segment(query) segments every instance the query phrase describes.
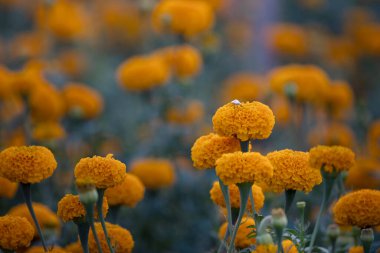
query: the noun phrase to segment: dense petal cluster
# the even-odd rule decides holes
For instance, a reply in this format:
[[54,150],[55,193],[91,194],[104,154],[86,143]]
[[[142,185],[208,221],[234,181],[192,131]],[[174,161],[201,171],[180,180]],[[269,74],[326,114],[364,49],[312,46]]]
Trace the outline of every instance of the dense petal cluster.
[[[221,207],[225,208],[226,206],[222,191],[219,182],[215,181],[210,191],[210,197],[215,204]],[[253,186],[252,184],[252,192],[254,200],[254,207],[257,213],[258,212],[259,212],[264,205],[264,203],[265,197],[261,188],[261,187],[254,184]],[[234,184],[230,184],[229,187],[230,204],[232,208],[240,208],[240,195],[239,188]],[[247,203],[247,210],[252,210],[252,207],[250,199],[249,199]]]
[[275,124],[275,119],[272,111],[268,106],[256,101],[242,103],[233,101],[219,108],[214,115],[212,119],[214,131],[218,134],[224,136],[233,136],[243,141],[251,139],[265,139],[269,137]]
[[197,139],[193,145],[191,149],[191,156],[193,163],[193,167],[200,169],[214,168],[215,166],[216,160],[220,158],[223,154],[227,153],[231,153],[240,150],[240,143],[237,138],[231,137],[220,136],[214,133],[210,133],[210,134],[202,136]]
[[269,187],[271,191],[276,192],[281,192],[285,190],[293,190],[302,191],[307,193],[311,191],[314,186],[320,184],[322,181],[322,177],[319,169],[314,168],[310,167],[309,162],[309,153],[296,151],[285,149],[286,150],[277,151],[267,154],[267,157],[270,161],[273,166],[273,176],[267,182]]
[[[254,219],[249,217],[242,220],[238,229],[235,240],[235,247],[242,249],[250,246],[251,245],[255,244],[256,240],[254,236],[252,236],[252,233],[256,230],[252,227],[255,225]],[[222,241],[224,237],[227,229],[228,224],[226,221],[225,223],[221,225],[218,235]]]
[[224,184],[228,185],[240,183],[251,182],[251,183],[256,182],[264,181],[264,180],[273,176],[273,167],[268,159],[264,156],[259,153],[255,152],[251,152],[245,153],[239,151],[237,152],[222,155],[216,162],[216,173],[221,180],[222,180]]
[[[271,244],[260,244],[262,245],[257,245],[256,249],[250,253],[276,253],[277,251],[277,245]],[[282,246],[285,253],[298,253],[298,251],[296,247],[291,240],[283,240],[282,242]]]
[[71,243],[65,246],[64,250],[67,252],[74,253],[83,253],[83,249],[81,245],[80,241],[76,241],[76,242]]
[[[128,230],[116,225],[106,222],[106,226],[111,243],[111,244],[115,251],[115,253],[131,253],[134,246],[134,242],[131,234]],[[109,253],[110,251],[108,247],[107,243],[102,227],[100,223],[95,223],[96,232],[99,238],[102,250],[105,253]],[[89,248],[90,252],[98,253],[99,252],[93,235],[91,230],[89,236]]]
[[356,160],[355,164],[349,171],[347,175],[345,183],[349,188],[356,189],[376,189],[380,188],[380,178],[378,177],[380,174],[380,164],[378,160],[371,158],[360,158]]
[[263,80],[260,76],[250,73],[246,72],[242,72],[233,75],[227,79],[224,83],[224,87],[222,93],[222,97],[224,102],[228,102],[237,99],[242,102],[247,102],[257,100],[263,96],[264,90]]
[[0,197],[4,197],[9,199],[13,198],[17,191],[18,187],[18,183],[12,182],[6,178],[0,176]]
[[83,158],[79,161],[75,167],[74,172],[76,179],[85,179],[92,180],[97,188],[107,188],[115,186],[122,183],[125,177],[126,171],[126,165],[118,160],[114,159],[112,154],[108,154],[106,157],[96,156],[91,157]]
[[[45,253],[45,251],[43,247],[41,246],[33,246],[25,251],[25,253]],[[68,253],[67,251],[63,249],[58,246],[54,246],[50,248],[49,247],[48,252],[51,253]],[[70,253],[72,253],[71,251]]]
[[40,146],[22,146],[18,147],[10,147],[4,150],[0,154],[0,174],[4,177],[14,182],[29,183],[37,183],[51,176],[57,167],[57,163],[52,152],[48,149],[44,147]]
[[33,238],[34,234],[34,230],[31,224],[26,218],[22,217],[15,217],[7,215],[0,217],[0,248],[5,250],[14,251],[19,249],[24,248],[29,246]]
[[138,177],[127,172],[124,181],[120,184],[111,188],[109,188],[105,191],[105,195],[107,199],[110,206],[120,205],[124,205],[130,207],[135,207],[137,203],[138,203],[143,199],[145,191],[145,187],[141,181]]
[[322,169],[329,173],[335,172],[346,171],[350,169],[354,165],[355,161],[355,154],[348,148],[340,146],[324,146],[320,145],[311,149],[310,152],[309,162],[311,167],[318,169]]
[[340,198],[334,206],[333,211],[334,219],[337,224],[342,225],[356,226],[362,228],[372,227],[380,225],[380,190],[373,190],[365,189],[349,193]]

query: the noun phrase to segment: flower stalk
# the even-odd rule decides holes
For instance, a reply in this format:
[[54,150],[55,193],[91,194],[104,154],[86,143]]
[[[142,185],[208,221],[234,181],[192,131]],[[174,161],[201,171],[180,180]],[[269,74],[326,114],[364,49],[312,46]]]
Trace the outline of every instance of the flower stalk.
[[107,244],[109,248],[111,253],[114,253],[114,250],[111,244],[106,227],[106,226],[103,214],[103,200],[105,189],[103,189],[97,188],[98,198],[97,203],[96,205],[99,217],[100,223],[101,221],[102,229],[103,229]]
[[288,189],[286,190],[285,191],[285,213],[289,213],[288,212],[294,200],[296,194],[296,190]]
[[82,248],[84,253],[89,253],[88,240],[88,236],[90,228],[90,226],[88,222],[86,221],[75,221],[76,227],[77,225],[78,233],[79,237]]

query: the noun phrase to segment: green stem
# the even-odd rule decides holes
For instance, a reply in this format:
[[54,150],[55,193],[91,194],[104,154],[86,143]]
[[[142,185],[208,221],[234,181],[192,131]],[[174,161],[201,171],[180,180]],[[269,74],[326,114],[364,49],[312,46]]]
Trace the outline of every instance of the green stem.
[[94,223],[94,205],[92,204],[84,204],[86,211],[86,215],[87,221],[89,224],[91,229],[97,246],[99,253],[103,253],[98,235],[97,234]]
[[292,204],[296,194],[296,190],[288,189],[286,190],[285,191],[285,213],[287,214]]
[[240,141],[240,145],[242,153],[243,152],[248,152],[249,148],[249,143],[250,141],[248,140],[246,141]]
[[90,228],[90,226],[88,222],[84,221],[78,221],[80,222],[75,222],[76,226],[77,224],[78,233],[82,248],[84,253],[89,253],[88,242],[88,236]]
[[33,208],[32,202],[31,191],[31,184],[27,183],[29,184],[20,183],[22,190],[25,202],[33,220],[40,238],[45,252],[49,252],[48,251],[44,238],[41,228],[39,224]]
[[284,251],[282,245],[282,239],[283,233],[283,229],[275,229],[275,231],[277,239],[277,253],[283,253]]
[[257,214],[255,209],[254,196],[253,198],[252,186],[249,193],[250,203],[251,201],[252,214],[255,224],[255,238],[257,235],[257,229],[259,225],[258,219],[257,218]]
[[229,234],[229,229],[226,229],[226,231],[222,242],[221,242],[219,247],[217,253],[221,253],[223,249],[223,246],[227,247],[227,240],[230,233]]
[[103,229],[107,244],[109,248],[111,253],[114,253],[114,250],[111,244],[106,227],[106,226],[103,214],[103,200],[105,189],[103,189],[97,188],[98,196],[97,204],[96,205],[100,222],[101,222],[102,228]]
[[219,182],[223,196],[225,201],[227,212],[228,229],[230,234],[232,234],[232,218],[231,209],[229,193],[229,187],[223,183],[221,179],[219,177]]

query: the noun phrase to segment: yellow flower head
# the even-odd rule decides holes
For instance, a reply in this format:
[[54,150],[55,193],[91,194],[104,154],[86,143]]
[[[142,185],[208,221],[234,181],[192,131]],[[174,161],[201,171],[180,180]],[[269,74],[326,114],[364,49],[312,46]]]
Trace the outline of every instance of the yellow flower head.
[[296,151],[285,149],[286,150],[277,151],[267,154],[267,157],[270,161],[273,166],[273,176],[267,182],[271,191],[276,192],[281,192],[285,190],[293,190],[302,191],[307,193],[311,191],[314,186],[320,184],[322,181],[322,177],[319,169],[314,168],[310,167],[309,162],[309,153]]
[[167,0],[161,0],[156,6],[152,14],[152,19],[153,27],[159,32],[163,33],[167,32],[182,35],[188,37],[194,36],[207,31],[213,26],[214,20],[214,14],[211,7],[206,2],[200,1]]
[[370,158],[358,158],[355,164],[349,171],[345,182],[348,187],[355,190],[360,189],[376,189],[380,188],[380,181],[379,177],[380,173],[380,163],[376,159]]
[[[210,191],[210,196],[213,202],[217,205],[221,207],[225,208],[226,206],[224,199],[223,194],[221,190],[219,182],[214,182],[213,186]],[[258,186],[254,184],[253,186],[252,184],[252,191],[254,199],[254,207],[257,213],[258,212],[259,212],[264,205],[265,196],[264,195],[262,189]],[[232,208],[240,208],[240,193],[238,187],[234,184],[230,184],[229,187],[230,203]],[[248,200],[247,204],[247,208],[248,210],[252,210],[251,200]]]
[[[277,245],[271,244],[263,244],[261,245],[257,245],[256,249],[250,253],[276,253],[277,251]],[[282,246],[285,253],[298,253],[298,251],[296,247],[291,240],[283,240],[282,242]]]
[[124,88],[131,91],[143,91],[152,89],[152,88],[165,85],[168,81],[170,77],[170,69],[163,57],[152,55],[153,56],[147,55],[149,56],[137,56],[129,58],[120,65],[117,71],[117,78],[120,85]]
[[[78,195],[67,194],[58,202],[58,206],[57,215],[65,222],[71,221],[82,220],[86,215],[86,211],[84,205],[81,203]],[[108,211],[108,204],[107,199],[105,196],[103,199],[103,215],[106,216]],[[95,210],[95,217],[99,216],[98,215],[96,209]]]
[[138,177],[127,172],[124,181],[120,184],[111,188],[109,188],[105,191],[105,195],[107,199],[110,206],[120,205],[124,205],[130,207],[134,207],[143,199],[145,191],[145,187],[141,181]]
[[275,124],[275,119],[272,111],[268,106],[256,101],[241,103],[235,100],[223,106],[218,109],[212,118],[214,131],[218,134],[224,136],[233,136],[243,141],[246,141],[250,139],[265,139],[269,137]]
[[364,253],[364,249],[363,246],[354,246],[350,248],[349,249],[348,253]]
[[0,154],[0,174],[4,177],[14,182],[29,183],[37,183],[51,176],[57,167],[57,163],[52,152],[48,149],[44,147],[40,146],[21,146],[17,147],[10,147],[4,150]]
[[354,165],[355,161],[355,154],[348,148],[340,146],[324,146],[320,145],[311,149],[310,152],[309,162],[311,167],[318,169],[322,169],[329,173],[335,172],[346,171],[350,169]]
[[0,176],[0,197],[4,197],[10,199],[12,199],[16,193],[18,188],[18,183],[12,182],[6,178]]
[[222,97],[224,102],[228,102],[237,99],[242,102],[247,102],[259,99],[263,97],[264,90],[263,81],[261,77],[257,75],[251,73],[245,72],[240,72],[242,73],[237,73],[229,77],[224,83],[224,87],[222,93]]
[[335,222],[340,225],[356,226],[360,228],[365,228],[372,227],[380,225],[380,190],[374,190],[364,189],[353,192],[347,194],[341,197],[336,203],[333,208],[333,213]]
[[378,158],[380,157],[380,120],[377,120],[370,125],[367,136],[367,144],[369,152],[373,157]]
[[80,241],[76,241],[76,242],[71,243],[65,246],[64,250],[67,252],[74,253],[83,253],[83,251]]
[[142,182],[147,189],[157,189],[170,186],[174,184],[176,178],[174,168],[172,164],[169,160],[164,159],[148,158],[140,159],[132,163],[130,173],[136,175]]
[[[255,237],[251,234],[256,230],[251,226],[255,225],[254,219],[250,217],[248,218],[243,218],[238,229],[235,239],[235,243],[234,241],[236,247],[241,249],[249,247],[250,245],[254,245],[256,241]],[[224,237],[227,229],[228,224],[226,221],[225,223],[221,225],[218,235],[222,241]]]
[[327,109],[331,111],[332,115],[339,118],[339,117],[343,116],[344,111],[345,112],[353,106],[353,103],[354,97],[352,89],[349,84],[343,81],[334,81],[330,87],[330,91],[326,94],[328,94],[327,99]]
[[[115,253],[131,253],[134,246],[134,242],[131,234],[128,230],[116,225],[106,222],[106,226],[111,243],[111,244],[115,251]],[[96,232],[99,238],[101,247],[104,253],[109,253],[110,251],[108,247],[107,243],[102,227],[100,223],[95,223]],[[90,252],[97,253],[99,252],[93,235],[91,230],[89,236],[89,248]]]
[[[45,251],[43,247],[41,246],[33,246],[25,251],[25,253],[45,253]],[[53,246],[50,248],[48,248],[48,252],[51,253],[68,253],[67,251],[57,246]]]
[[311,146],[315,146],[321,144],[329,146],[336,145],[342,146],[350,148],[354,147],[355,141],[355,137],[353,132],[348,126],[341,123],[334,122],[330,124],[325,127],[318,126],[311,130],[309,134],[309,142]]
[[171,123],[180,124],[193,124],[199,121],[203,118],[204,114],[204,106],[202,102],[197,100],[191,100],[186,103],[181,104],[177,104],[173,106],[167,110],[166,115],[167,120]]
[[291,116],[292,115],[290,102],[289,101],[285,96],[281,95],[277,95],[272,98],[270,102],[270,107],[275,115],[276,123],[282,126],[285,125],[290,122]]
[[[33,208],[35,212],[38,222],[41,227],[42,230],[46,229],[50,229],[59,230],[60,228],[60,222],[58,216],[53,212],[46,206],[42,204],[38,203],[33,203]],[[14,207],[9,210],[8,215],[13,216],[21,217],[25,217],[34,228],[34,236],[38,238],[38,233],[33,220],[26,205],[27,204],[21,204]]]
[[64,87],[62,92],[66,105],[67,111],[72,115],[79,118],[90,119],[97,117],[103,110],[103,99],[101,95],[95,90],[85,85],[78,83],[69,83]]
[[126,165],[118,160],[114,159],[112,154],[108,154],[106,157],[96,156],[91,157],[83,158],[79,161],[75,167],[74,173],[76,179],[85,179],[92,180],[97,188],[106,188],[113,187],[122,183],[125,177],[126,173]]
[[218,177],[222,180],[224,184],[228,185],[240,183],[251,182],[251,183],[256,182],[264,181],[265,179],[273,176],[273,167],[268,159],[264,156],[257,152],[248,152],[244,153],[239,151],[238,152],[223,154],[216,162],[216,173]]
[[211,132],[210,134],[202,136],[196,140],[191,150],[191,157],[193,161],[193,165],[195,168],[202,169],[214,168],[215,166],[216,160],[220,158],[223,154],[227,153],[231,153],[240,150],[240,143],[236,138],[232,137],[228,137],[220,136]]
[[38,122],[34,127],[32,131],[32,135],[33,139],[39,141],[43,141],[58,140],[63,138],[66,134],[64,129],[60,123],[56,121],[45,121],[41,122]]
[[19,249],[24,248],[29,246],[33,238],[34,234],[34,230],[31,224],[26,218],[22,217],[15,217],[7,215],[0,217],[0,248],[5,250],[14,251]]

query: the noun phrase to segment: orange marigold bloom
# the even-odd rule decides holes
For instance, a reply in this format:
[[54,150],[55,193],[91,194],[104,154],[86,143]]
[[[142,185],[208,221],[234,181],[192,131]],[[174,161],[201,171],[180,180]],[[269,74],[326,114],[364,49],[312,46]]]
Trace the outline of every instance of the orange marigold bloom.
[[263,97],[264,89],[263,81],[261,77],[257,75],[247,72],[241,72],[231,75],[224,83],[224,87],[222,91],[222,97],[224,102],[228,102],[237,99],[242,102],[248,102],[259,99]]
[[274,192],[281,192],[285,190],[293,190],[302,191],[307,193],[311,191],[314,186],[320,184],[322,181],[322,177],[319,169],[314,168],[310,167],[309,162],[309,153],[305,152],[296,151],[285,149],[286,150],[277,151],[267,154],[267,157],[273,166],[273,177],[267,180],[270,189]]
[[7,215],[0,217],[0,248],[5,250],[14,251],[19,249],[24,248],[29,246],[32,240],[34,235],[34,231],[32,226],[26,218],[22,217],[15,217]]
[[105,192],[105,197],[107,197],[108,202],[110,206],[120,205],[124,205],[130,207],[134,207],[143,199],[145,191],[145,187],[141,181],[138,177],[127,172],[124,181],[120,184],[111,188],[108,188]]
[[68,111],[71,115],[79,118],[90,119],[94,118],[100,115],[103,110],[103,99],[100,93],[94,89],[91,88],[83,84],[77,83],[69,83],[63,88],[62,93]]
[[380,172],[380,163],[376,159],[370,158],[359,158],[354,165],[349,171],[345,182],[348,187],[354,189],[375,189],[380,188],[380,178],[379,180]]
[[182,104],[177,104],[174,106],[168,109],[166,113],[166,117],[169,122],[179,124],[192,124],[199,121],[203,118],[204,114],[204,106],[202,102],[197,100],[191,100],[186,103]]
[[310,156],[309,160],[310,166],[314,168],[321,169],[329,173],[335,172],[345,171],[349,170],[354,165],[355,161],[355,154],[348,148],[340,146],[324,146],[320,145],[320,146],[315,147],[310,150]]
[[[210,191],[210,197],[215,204],[221,207],[225,208],[226,206],[223,194],[221,190],[219,182],[215,181]],[[265,196],[264,195],[261,187],[254,184],[253,186],[252,184],[252,192],[254,199],[254,207],[257,213],[261,210],[264,205]],[[230,204],[232,208],[240,208],[240,195],[239,188],[234,184],[230,184],[229,187]],[[252,210],[251,202],[248,198],[247,207],[248,210]]]
[[346,111],[352,108],[354,99],[354,95],[352,89],[348,83],[344,81],[334,81],[330,87],[330,91],[327,94],[327,109],[328,111],[329,109],[333,116],[337,117],[339,118],[343,116]]
[[52,152],[48,149],[44,147],[40,146],[22,146],[18,147],[10,147],[4,150],[0,154],[0,174],[4,177],[14,182],[27,183],[37,183],[51,176],[57,167],[57,163]]
[[[277,251],[277,245],[271,244],[263,244],[261,245],[257,245],[256,249],[250,253],[276,253]],[[285,253],[298,253],[298,251],[296,247],[291,240],[283,240],[282,242],[282,246],[284,250]]]
[[243,141],[246,141],[250,139],[265,139],[269,137],[275,124],[275,120],[272,110],[266,105],[256,101],[241,103],[235,100],[219,108],[214,115],[212,119],[214,131],[218,134],[224,136],[233,136]]
[[[2,104],[0,110],[0,119],[4,122],[9,122],[17,117],[20,117],[21,115],[25,110],[25,106],[21,97],[17,96],[12,96],[2,99]],[[0,78],[0,83],[1,81],[1,76]],[[1,98],[1,93],[0,96]]]
[[46,35],[38,31],[34,31],[30,32],[26,32],[18,33],[16,37],[11,40],[10,47],[10,51],[12,59],[16,59],[21,58],[21,59],[42,57],[45,54],[51,49],[51,44],[48,39]]
[[290,103],[286,97],[282,95],[277,95],[279,96],[274,96],[270,103],[270,107],[275,115],[276,123],[277,124],[281,125],[285,125],[290,122],[291,118],[291,107]]
[[[128,230],[116,225],[106,222],[106,226],[111,243],[111,244],[115,251],[115,253],[131,253],[134,246],[134,242],[131,234]],[[104,233],[100,223],[95,223],[96,232],[99,238],[101,247],[104,253],[110,253]],[[91,230],[89,236],[89,248],[90,252],[98,253],[99,252],[94,238]]]
[[372,156],[378,158],[380,157],[380,120],[377,120],[370,125],[367,135],[367,144],[369,152],[371,155]]
[[347,125],[335,122],[330,124],[325,127],[318,126],[311,130],[308,137],[309,142],[311,146],[314,146],[322,144],[324,145],[331,146],[335,145],[342,146],[350,148],[354,147],[355,141],[355,137],[353,132]]
[[174,184],[176,178],[174,168],[172,164],[169,160],[164,159],[150,158],[143,159],[139,159],[132,163],[130,173],[134,174],[140,179],[147,189],[157,189],[170,186]]
[[77,180],[80,179],[92,180],[97,188],[106,188],[113,187],[122,183],[125,178],[126,174],[126,165],[118,160],[114,159],[112,154],[108,154],[106,157],[96,156],[91,157],[83,158],[79,161],[75,167],[74,173]]
[[193,161],[193,165],[195,168],[202,169],[214,168],[215,166],[216,160],[220,158],[224,153],[231,153],[240,150],[240,144],[237,138],[232,137],[228,137],[220,136],[211,132],[210,134],[202,136],[197,139],[193,145],[191,149],[191,157]]
[[74,253],[83,253],[83,251],[80,241],[76,241],[76,242],[71,243],[65,246],[64,250],[67,252]]
[[380,225],[380,190],[374,190],[364,189],[353,192],[347,194],[341,197],[334,206],[333,209],[334,220],[337,224],[342,225],[356,226],[360,228],[365,228],[372,227]]
[[42,121],[44,122],[39,122],[33,127],[32,134],[33,139],[39,141],[45,141],[56,140],[61,139],[65,137],[66,133],[64,129],[60,123],[56,121]]
[[222,180],[224,184],[228,185],[249,182],[258,182],[263,181],[267,178],[273,176],[273,167],[268,159],[264,156],[257,152],[245,152],[245,153],[238,151],[238,152],[223,154],[216,162],[216,173],[218,177]]
[[350,247],[348,253],[364,253],[364,249],[363,246],[352,246],[354,247]]
[[12,199],[16,193],[18,188],[19,183],[12,182],[6,178],[0,176],[0,197],[4,197],[10,199]]
[[[45,253],[45,251],[43,247],[41,246],[33,246],[25,251],[25,253]],[[47,252],[52,253],[68,253],[67,251],[57,246],[53,246],[47,250],[49,251]]]
[[[256,241],[255,237],[250,234],[256,230],[252,227],[256,224],[252,217],[251,219],[250,217],[248,218],[243,218],[238,229],[235,239],[235,247],[242,249],[245,248],[249,247],[250,245],[254,245]],[[223,240],[224,237],[227,229],[228,223],[226,222],[221,225],[221,226],[218,233],[219,239]],[[230,238],[227,239],[230,240]]]
[[[84,219],[86,215],[86,211],[84,206],[81,202],[78,195],[66,194],[58,203],[58,207],[57,214],[64,222],[80,220]],[[108,204],[107,199],[105,196],[103,199],[103,215],[106,216],[108,211]],[[96,209],[95,210],[95,217],[99,216],[98,215]]]
[[87,65],[87,60],[86,55],[82,52],[78,50],[72,49],[68,50],[67,50],[60,52],[56,59],[56,61],[54,61],[55,67],[57,67],[60,71],[69,76],[75,77],[83,75],[83,73],[85,73]]

